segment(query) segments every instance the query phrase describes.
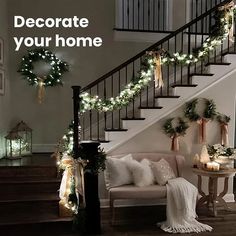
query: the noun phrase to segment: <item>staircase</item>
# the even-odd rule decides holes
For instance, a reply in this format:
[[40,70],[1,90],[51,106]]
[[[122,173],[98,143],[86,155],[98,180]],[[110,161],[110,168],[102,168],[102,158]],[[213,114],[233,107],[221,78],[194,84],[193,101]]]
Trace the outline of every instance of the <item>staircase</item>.
[[[153,124],[169,114],[189,100],[200,95],[204,91],[211,86],[225,78],[235,70],[236,66],[235,61],[236,44],[227,39],[223,43],[212,51],[204,60],[189,64],[188,66],[175,63],[164,65],[162,67],[162,71],[164,83],[164,87],[160,88],[155,88],[154,81],[151,81],[146,88],[141,91],[129,104],[120,109],[102,113],[94,110],[90,110],[82,114],[78,118],[79,106],[75,107],[74,116],[76,122],[80,117],[81,133],[81,140],[93,140],[100,141],[106,152],[110,152]],[[160,41],[149,47],[81,90],[82,93],[86,92],[93,96],[97,96],[102,99],[108,99],[112,97],[116,97],[125,86],[137,76],[143,65],[143,62],[147,52],[163,49],[171,54],[178,52],[188,55],[193,53],[197,48],[201,46],[209,35],[211,35],[217,23],[214,17],[219,7],[231,1],[223,1],[166,37]],[[75,105],[79,102],[75,95]]]
[[[51,229],[57,232],[58,228],[65,230],[71,231],[71,218],[59,218],[58,201],[59,203],[58,191],[60,184],[60,180],[57,176],[57,169],[55,165],[49,165],[45,162],[51,162],[49,155],[38,155],[30,158],[35,159],[44,159],[44,165],[35,165],[12,166],[0,166],[0,227],[1,235],[11,235],[16,234],[21,235],[20,232],[25,235],[25,233],[34,231],[35,233],[37,229],[48,231]],[[17,160],[8,161],[14,164]]]

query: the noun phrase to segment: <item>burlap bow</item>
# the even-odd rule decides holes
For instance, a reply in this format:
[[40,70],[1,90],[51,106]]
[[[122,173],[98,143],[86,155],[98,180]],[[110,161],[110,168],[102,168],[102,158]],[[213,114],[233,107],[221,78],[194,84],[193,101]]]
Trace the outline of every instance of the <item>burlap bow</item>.
[[228,131],[228,124],[223,122],[221,124],[220,122],[221,134],[221,144],[225,146],[228,146],[229,142]]
[[171,150],[174,151],[179,151],[179,135],[175,134],[172,136],[171,137],[172,141],[171,146]]
[[44,100],[45,94],[45,87],[44,78],[38,78],[38,100],[39,104],[42,104]]
[[208,121],[208,120],[204,118],[200,118],[197,122],[199,126],[199,143],[206,143],[206,125]]

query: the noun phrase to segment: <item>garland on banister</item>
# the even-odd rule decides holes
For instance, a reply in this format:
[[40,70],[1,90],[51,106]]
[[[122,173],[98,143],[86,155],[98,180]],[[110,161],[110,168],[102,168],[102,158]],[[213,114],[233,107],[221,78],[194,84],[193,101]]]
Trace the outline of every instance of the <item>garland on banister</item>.
[[201,47],[194,50],[191,54],[187,54],[180,52],[176,52],[172,54],[162,49],[156,49],[150,52],[147,52],[143,61],[141,65],[141,70],[137,73],[137,77],[133,78],[130,83],[128,83],[118,96],[107,99],[103,99],[98,96],[93,96],[86,92],[85,92],[80,95],[81,99],[81,113],[94,109],[101,112],[114,111],[112,110],[120,109],[128,104],[132,101],[134,97],[138,95],[143,88],[152,80],[152,76],[155,75],[155,81],[159,84],[155,87],[163,87],[163,82],[161,76],[161,65],[176,64],[185,65],[189,65],[195,63],[204,59],[213,50],[225,40],[229,36],[229,40],[233,40],[232,36],[235,7],[235,5],[233,1],[219,8],[216,13],[215,18],[216,23],[211,30],[211,34],[203,43]]

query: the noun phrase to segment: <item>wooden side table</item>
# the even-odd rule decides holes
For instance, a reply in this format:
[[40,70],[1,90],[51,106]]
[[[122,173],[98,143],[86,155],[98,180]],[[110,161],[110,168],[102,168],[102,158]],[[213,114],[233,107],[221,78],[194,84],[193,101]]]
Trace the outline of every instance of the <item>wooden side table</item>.
[[[197,207],[199,207],[205,204],[206,202],[208,209],[210,204],[212,205],[213,211],[213,216],[217,216],[217,203],[220,203],[225,209],[226,210],[230,210],[227,204],[223,198],[228,191],[228,183],[229,177],[234,176],[236,172],[236,169],[223,170],[217,171],[209,171],[201,169],[193,168],[193,173],[195,173],[198,177],[198,190],[199,192],[202,197],[198,200]],[[208,177],[208,188],[209,194],[207,195],[203,192],[202,187],[202,176]],[[224,178],[224,187],[222,192],[218,195],[217,191],[218,189],[218,178]]]

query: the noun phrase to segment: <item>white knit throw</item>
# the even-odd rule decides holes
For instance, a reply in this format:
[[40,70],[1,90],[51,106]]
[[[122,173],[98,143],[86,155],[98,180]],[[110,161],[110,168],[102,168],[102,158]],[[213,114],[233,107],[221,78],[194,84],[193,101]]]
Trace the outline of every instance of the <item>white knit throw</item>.
[[179,177],[181,178],[172,179],[168,181],[167,188],[167,221],[161,224],[161,229],[169,233],[190,233],[194,232],[197,233],[207,231],[212,231],[212,227],[202,223],[198,222],[195,218],[197,217],[195,209],[196,209],[196,203],[197,199],[198,191],[195,186],[190,183],[183,178]]

